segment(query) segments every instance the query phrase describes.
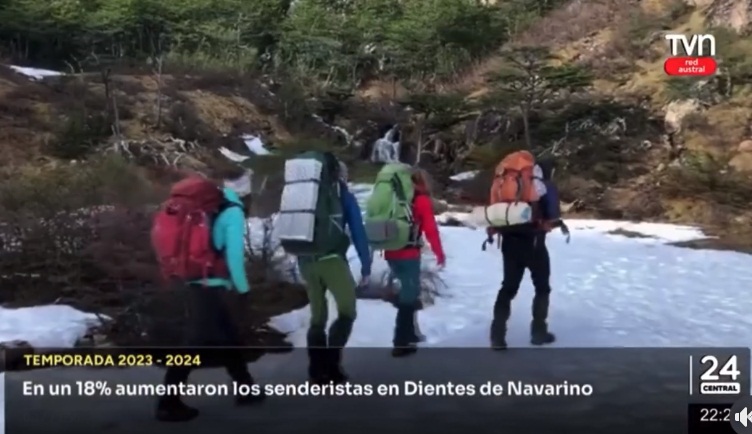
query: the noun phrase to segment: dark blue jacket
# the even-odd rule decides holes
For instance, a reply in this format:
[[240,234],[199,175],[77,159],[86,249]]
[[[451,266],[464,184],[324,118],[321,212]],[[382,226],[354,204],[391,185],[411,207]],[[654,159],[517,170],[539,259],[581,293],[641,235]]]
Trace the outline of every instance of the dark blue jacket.
[[539,201],[539,207],[544,220],[559,220],[561,216],[560,202],[558,189],[552,181],[548,180],[544,180],[547,192]]
[[361,263],[361,276],[369,276],[371,273],[371,255],[362,217],[362,212],[355,197],[349,190],[345,183],[341,181],[340,186],[340,194],[344,223],[349,230],[352,243],[355,248]]

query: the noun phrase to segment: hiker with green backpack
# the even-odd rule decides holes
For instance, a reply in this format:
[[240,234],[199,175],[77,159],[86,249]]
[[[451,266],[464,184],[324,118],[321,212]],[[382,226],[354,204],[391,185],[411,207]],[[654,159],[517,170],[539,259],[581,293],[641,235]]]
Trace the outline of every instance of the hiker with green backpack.
[[392,355],[398,358],[417,352],[417,343],[421,340],[416,331],[415,313],[418,307],[421,288],[421,259],[422,237],[425,236],[436,258],[439,267],[443,268],[446,261],[436,222],[426,176],[422,171],[401,163],[386,164],[377,175],[373,192],[366,206],[365,228],[369,243],[376,250],[382,250],[392,273],[399,280],[401,288],[398,295]]
[[[346,166],[337,160],[334,154],[310,151],[287,161],[285,167],[285,186],[283,190],[279,216],[275,225],[281,244],[287,253],[297,256],[299,268],[306,283],[311,315],[307,339],[310,382],[318,384],[343,383],[349,380],[341,366],[342,350],[348,341],[356,315],[356,283],[350,269],[346,254],[352,241],[361,261],[361,280],[367,281],[371,272],[371,256],[366,237],[360,208],[353,194],[349,191],[346,181],[347,173]],[[327,331],[328,315],[327,292],[331,293],[337,305],[338,316]]]

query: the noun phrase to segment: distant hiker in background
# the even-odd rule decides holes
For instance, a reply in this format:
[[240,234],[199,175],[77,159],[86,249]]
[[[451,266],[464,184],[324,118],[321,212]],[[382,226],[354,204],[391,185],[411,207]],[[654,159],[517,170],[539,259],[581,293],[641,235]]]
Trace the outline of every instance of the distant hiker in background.
[[511,313],[511,302],[517,294],[526,269],[529,269],[535,290],[532,309],[532,320],[530,328],[532,345],[549,344],[555,342],[555,335],[549,331],[547,322],[551,289],[549,281],[550,277],[550,262],[548,250],[546,246],[546,234],[555,227],[559,227],[569,237],[569,230],[560,218],[560,208],[558,190],[551,179],[554,169],[553,160],[537,160],[526,150],[510,154],[498,165],[490,196],[490,203],[527,203],[530,207],[530,222],[500,227],[489,227],[487,243],[492,244],[494,235],[501,235],[501,250],[503,258],[503,281],[494,306],[494,316],[491,327],[491,344],[494,349],[507,349],[506,339],[507,323]]
[[[346,254],[352,240],[361,262],[361,280],[368,281],[371,271],[371,257],[362,221],[361,211],[356,199],[347,186],[347,168],[331,154],[311,151],[304,153],[286,162],[285,171],[285,183],[279,217],[275,225],[283,248],[289,253],[297,256],[301,274],[306,282],[311,314],[311,320],[307,337],[310,382],[319,384],[348,382],[348,377],[341,366],[342,350],[348,341],[356,315],[356,282],[351,273]],[[337,305],[338,316],[327,332],[328,314],[327,292],[331,293]]]
[[409,355],[417,351],[417,344],[420,340],[415,325],[421,287],[421,257],[422,235],[427,239],[440,267],[444,268],[446,260],[433,210],[427,178],[424,172],[401,163],[386,164],[377,175],[373,192],[367,204],[365,224],[369,242],[374,249],[383,251],[392,273],[400,282],[397,304],[397,313],[395,323],[392,356],[399,357]]
[[[175,184],[168,199],[156,214],[151,233],[152,242],[164,279],[175,287],[187,291],[189,310],[185,345],[191,347],[226,346],[242,346],[239,332],[223,299],[223,293],[230,291],[248,295],[250,289],[245,269],[245,248],[246,214],[250,204],[251,190],[250,174],[234,166],[225,173],[224,189],[213,181],[198,175],[193,175]],[[241,384],[252,385],[254,381],[241,352],[225,350],[209,351],[203,359],[212,358],[211,364],[219,363],[225,367],[232,380]],[[183,403],[180,396],[166,395],[159,399],[156,414],[157,420],[176,422],[190,420],[198,416],[199,411]],[[164,379],[164,385],[176,385],[187,382],[193,367],[167,367]],[[249,404],[261,401],[264,395],[235,398],[238,405]]]

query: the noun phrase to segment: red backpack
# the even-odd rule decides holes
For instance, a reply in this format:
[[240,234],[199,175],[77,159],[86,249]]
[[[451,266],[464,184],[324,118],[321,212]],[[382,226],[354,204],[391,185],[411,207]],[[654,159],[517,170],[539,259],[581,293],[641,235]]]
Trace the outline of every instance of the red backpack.
[[175,184],[170,191],[170,196],[162,205],[154,218],[151,233],[151,242],[159,264],[162,276],[167,281],[177,280],[186,281],[204,279],[210,277],[226,277],[228,273],[226,264],[221,254],[214,249],[212,241],[212,223],[225,202],[223,191],[214,182],[199,176],[191,176]]

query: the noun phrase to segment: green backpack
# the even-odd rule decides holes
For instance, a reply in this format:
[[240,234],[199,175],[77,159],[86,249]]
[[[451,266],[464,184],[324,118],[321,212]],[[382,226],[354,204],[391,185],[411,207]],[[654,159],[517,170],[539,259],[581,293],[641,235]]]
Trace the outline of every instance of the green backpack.
[[333,254],[346,254],[350,241],[345,227],[340,195],[339,163],[335,156],[328,152],[309,151],[301,154],[287,161],[285,168],[285,185],[283,189],[279,215],[274,225],[281,245],[287,253],[299,256],[323,256]]
[[417,239],[412,212],[412,205],[415,191],[411,176],[411,167],[401,163],[394,163],[385,165],[378,173],[372,193],[366,205],[364,224],[369,244],[376,250],[398,250],[417,243]]

